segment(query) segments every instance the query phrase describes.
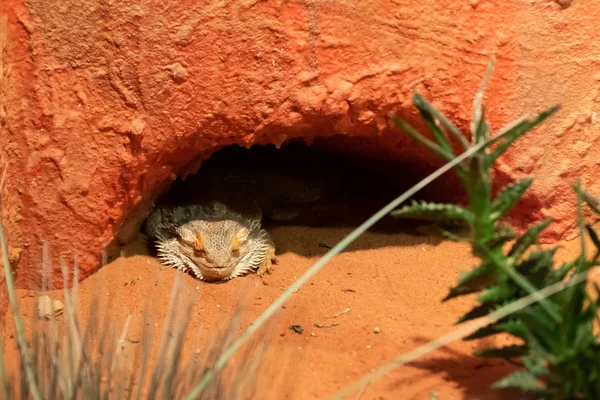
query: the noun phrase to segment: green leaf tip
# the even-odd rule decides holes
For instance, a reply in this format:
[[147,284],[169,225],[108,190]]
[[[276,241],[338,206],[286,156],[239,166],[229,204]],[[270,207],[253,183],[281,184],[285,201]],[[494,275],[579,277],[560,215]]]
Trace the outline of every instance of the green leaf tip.
[[438,221],[442,222],[449,221],[463,221],[467,223],[473,223],[474,216],[472,212],[459,206],[452,204],[443,204],[413,201],[411,204],[391,212],[390,215],[395,218],[415,219],[431,221]]
[[532,178],[527,178],[508,185],[500,191],[491,206],[491,219],[496,220],[506,214],[522,197],[533,182]]

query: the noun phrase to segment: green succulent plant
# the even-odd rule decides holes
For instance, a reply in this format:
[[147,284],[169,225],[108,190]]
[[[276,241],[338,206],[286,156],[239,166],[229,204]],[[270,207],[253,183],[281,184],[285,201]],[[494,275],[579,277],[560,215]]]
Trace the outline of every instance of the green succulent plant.
[[[481,263],[462,275],[443,301],[467,294],[478,293],[477,304],[457,321],[460,323],[482,317],[503,306],[555,283],[563,281],[573,274],[587,271],[599,263],[600,243],[597,233],[583,222],[582,204],[587,204],[600,216],[599,201],[582,189],[579,183],[574,187],[577,198],[577,214],[582,241],[580,255],[573,261],[555,267],[554,256],[558,247],[543,249],[536,245],[539,236],[552,221],[548,218],[532,226],[521,235],[517,235],[508,223],[502,220],[524,195],[534,180],[527,178],[510,184],[493,196],[493,165],[514,142],[556,112],[560,106],[555,106],[531,118],[521,118],[509,126],[504,136],[493,148],[485,147],[456,166],[455,170],[465,188],[468,200],[468,205],[438,204],[417,201],[391,212],[392,217],[429,220],[444,223],[459,223],[466,227],[467,234],[459,236],[447,231],[443,233],[451,240],[469,243],[475,256],[481,259]],[[489,348],[475,353],[483,357],[501,357],[524,367],[496,383],[496,388],[518,388],[524,391],[537,393],[540,397],[556,399],[600,399],[600,345],[598,336],[594,331],[594,321],[598,322],[599,296],[592,299],[586,287],[586,282],[582,282],[496,322],[477,331],[464,340],[473,340],[501,333],[507,333],[518,339],[520,344],[497,348]],[[448,162],[457,156],[451,135],[465,151],[471,145],[460,129],[445,117],[420,95],[416,94],[412,99],[431,132],[432,141],[396,115],[390,115],[395,124],[413,138]],[[471,125],[471,140],[473,145],[489,140],[489,128],[482,103],[484,89],[493,67],[492,62],[475,97]],[[584,237],[587,233],[596,247],[593,257],[587,259]],[[594,289],[600,296],[600,288],[595,285]]]

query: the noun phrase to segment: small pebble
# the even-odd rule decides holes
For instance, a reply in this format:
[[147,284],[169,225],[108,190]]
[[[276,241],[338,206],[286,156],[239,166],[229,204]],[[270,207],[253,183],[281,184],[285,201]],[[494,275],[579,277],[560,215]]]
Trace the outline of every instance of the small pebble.
[[283,337],[287,334],[284,333],[280,333],[280,336]]
[[311,331],[310,336],[314,337],[318,336],[313,332],[312,333]]
[[381,331],[382,330],[378,327],[376,327],[375,326],[374,331],[375,334],[379,334]]
[[367,345],[366,347],[367,349],[371,349],[373,347],[371,345]]
[[64,304],[58,300],[52,300],[49,296],[45,295],[37,298],[37,313],[39,319],[50,319],[52,315],[57,316],[63,313],[64,308]]

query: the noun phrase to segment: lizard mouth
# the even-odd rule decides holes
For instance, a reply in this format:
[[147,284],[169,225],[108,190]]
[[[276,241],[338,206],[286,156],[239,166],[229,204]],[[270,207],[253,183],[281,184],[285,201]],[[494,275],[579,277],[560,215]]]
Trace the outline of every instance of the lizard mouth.
[[222,279],[228,277],[232,273],[233,269],[232,267],[220,266],[212,265],[210,266],[202,266],[201,271],[203,276],[210,279]]

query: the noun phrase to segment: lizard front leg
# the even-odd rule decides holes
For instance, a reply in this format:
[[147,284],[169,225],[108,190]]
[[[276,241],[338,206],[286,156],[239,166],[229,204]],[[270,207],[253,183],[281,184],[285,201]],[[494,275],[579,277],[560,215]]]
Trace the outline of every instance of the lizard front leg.
[[257,270],[257,274],[260,278],[266,273],[271,274],[274,265],[278,264],[278,260],[275,254],[275,246],[272,240],[268,234],[267,235],[266,245],[268,248],[267,252],[262,262]]

